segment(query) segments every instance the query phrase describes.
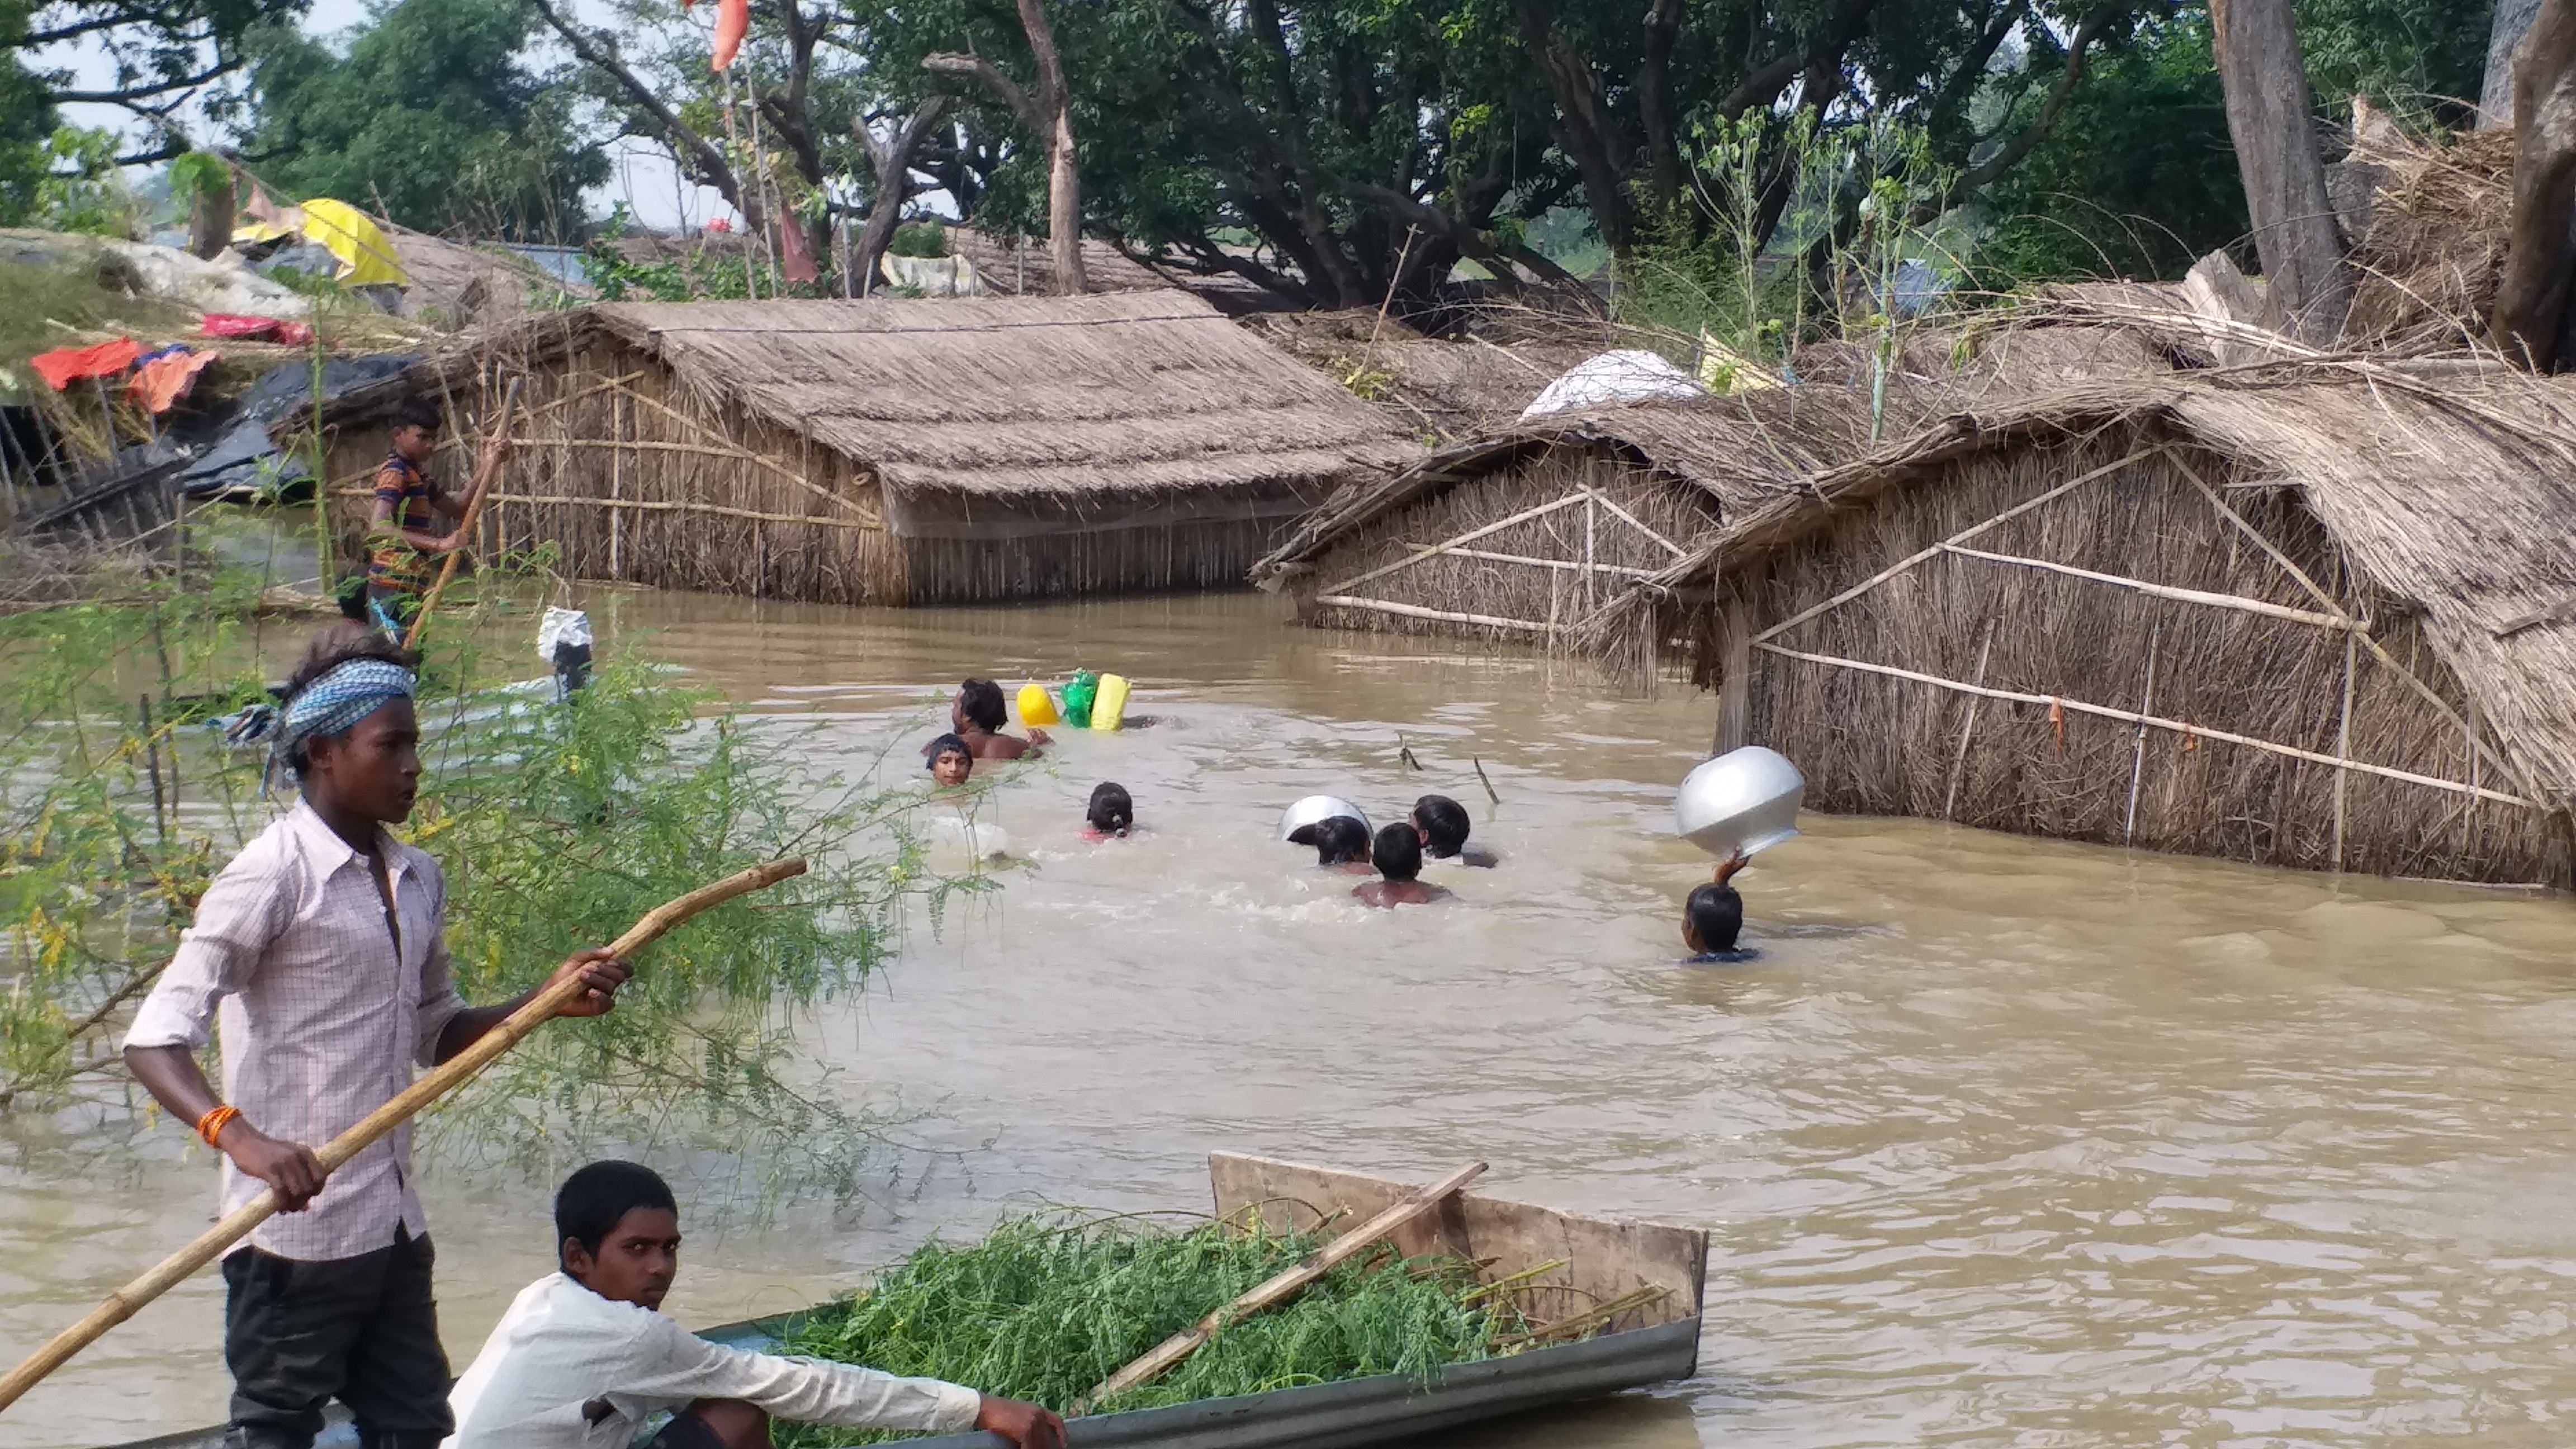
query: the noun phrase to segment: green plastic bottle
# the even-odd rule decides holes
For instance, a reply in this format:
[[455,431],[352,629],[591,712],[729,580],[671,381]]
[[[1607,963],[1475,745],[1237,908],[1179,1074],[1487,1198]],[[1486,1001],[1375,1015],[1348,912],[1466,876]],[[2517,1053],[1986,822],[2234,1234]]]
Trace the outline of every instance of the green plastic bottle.
[[1077,670],[1062,692],[1062,712],[1065,723],[1077,728],[1089,728],[1090,713],[1097,693],[1098,677],[1092,670]]

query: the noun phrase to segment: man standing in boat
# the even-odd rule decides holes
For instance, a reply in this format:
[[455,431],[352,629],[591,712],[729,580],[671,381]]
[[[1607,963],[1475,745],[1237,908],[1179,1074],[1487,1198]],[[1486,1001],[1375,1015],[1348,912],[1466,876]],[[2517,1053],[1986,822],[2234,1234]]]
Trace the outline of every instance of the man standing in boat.
[[[240,852],[209,886],[174,957],[141,1007],[123,1048],[128,1067],[159,1103],[222,1156],[222,1210],[232,1212],[270,1188],[281,1209],[224,1259],[227,1363],[235,1379],[225,1449],[309,1449],[333,1397],[353,1410],[365,1449],[434,1449],[449,1432],[448,1365],[438,1336],[431,1286],[433,1255],[415,1185],[407,1125],[326,1176],[314,1151],[404,1090],[414,1070],[460,1053],[523,1003],[469,1009],[452,983],[444,934],[446,897],[439,865],[385,831],[410,815],[420,773],[411,657],[365,627],[344,623],[318,637],[289,686],[276,750],[300,784],[300,801]],[[629,969],[596,949],[569,957],[551,979],[579,978],[589,987],[563,1014],[592,1017],[608,1011]],[[224,1093],[218,1097],[195,1059],[220,1009]]]

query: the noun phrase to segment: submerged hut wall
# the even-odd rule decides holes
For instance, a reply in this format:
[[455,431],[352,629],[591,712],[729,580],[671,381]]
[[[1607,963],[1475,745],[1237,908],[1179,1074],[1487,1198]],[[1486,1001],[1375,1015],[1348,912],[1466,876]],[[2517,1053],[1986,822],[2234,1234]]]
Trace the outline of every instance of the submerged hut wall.
[[1817,388],[1681,403],[1634,404],[1529,420],[1434,455],[1398,476],[1339,494],[1253,570],[1256,582],[1291,593],[1306,624],[1554,645],[1572,637],[1633,584],[1671,568],[1717,529],[1732,503],[1864,449],[1871,430],[1871,408],[1864,392]]
[[2316,869],[2567,886],[2576,867],[2568,811],[2576,790],[2576,442],[2562,390],[2524,381],[2509,402],[2393,374],[2283,368],[2264,374],[2084,390],[1950,422],[1901,447],[1739,512],[1697,557],[1632,591],[1590,642],[1616,657],[1677,653],[1718,696],[1716,749],[1763,742],[1799,761],[1817,809],[1936,818],[1998,829]]
[[329,476],[340,537],[355,558],[372,474],[388,447],[384,410],[405,391],[441,397],[451,422],[438,472],[460,488],[510,380],[522,383],[511,460],[485,511],[481,547],[504,555],[537,553],[566,576],[833,603],[916,604],[1231,585],[1295,518],[1333,488],[1390,470],[1416,451],[1373,412],[1181,293],[1056,299],[603,306],[538,318],[327,410]]

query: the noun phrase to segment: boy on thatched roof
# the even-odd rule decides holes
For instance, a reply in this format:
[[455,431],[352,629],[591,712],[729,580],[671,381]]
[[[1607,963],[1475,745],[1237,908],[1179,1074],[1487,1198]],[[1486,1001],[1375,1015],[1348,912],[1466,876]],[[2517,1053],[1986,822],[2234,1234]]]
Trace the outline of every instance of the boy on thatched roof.
[[521,1291],[450,1395],[455,1431],[446,1449],[625,1449],[655,1411],[673,1412],[648,1449],[766,1449],[772,1418],[844,1428],[948,1433],[980,1428],[1021,1449],[1063,1449],[1064,1423],[1050,1410],[935,1379],[899,1377],[852,1365],[786,1358],[731,1348],[697,1337],[659,1311],[676,1276],[681,1238],[674,1196],[658,1174],[631,1162],[601,1161],[576,1170],[558,1192],[554,1210],[559,1268]]

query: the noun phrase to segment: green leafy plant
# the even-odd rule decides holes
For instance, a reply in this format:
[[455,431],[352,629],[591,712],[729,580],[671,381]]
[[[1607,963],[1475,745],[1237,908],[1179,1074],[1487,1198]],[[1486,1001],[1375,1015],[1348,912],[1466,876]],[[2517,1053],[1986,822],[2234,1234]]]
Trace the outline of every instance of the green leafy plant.
[[[1174,1233],[1129,1217],[1090,1218],[1054,1213],[1007,1219],[972,1246],[929,1244],[888,1270],[867,1292],[815,1311],[791,1328],[785,1350],[910,1375],[939,1377],[1064,1411],[1117,1369],[1320,1247],[1318,1239],[1224,1221]],[[1285,1305],[1234,1323],[1172,1370],[1095,1408],[1125,1410],[1385,1374],[1426,1377],[1444,1366],[1492,1356],[1528,1326],[1508,1298],[1478,1283],[1472,1265],[1448,1258],[1403,1259],[1386,1249],[1345,1262]],[[780,1443],[793,1449],[872,1442],[890,1435],[784,1425]]]

